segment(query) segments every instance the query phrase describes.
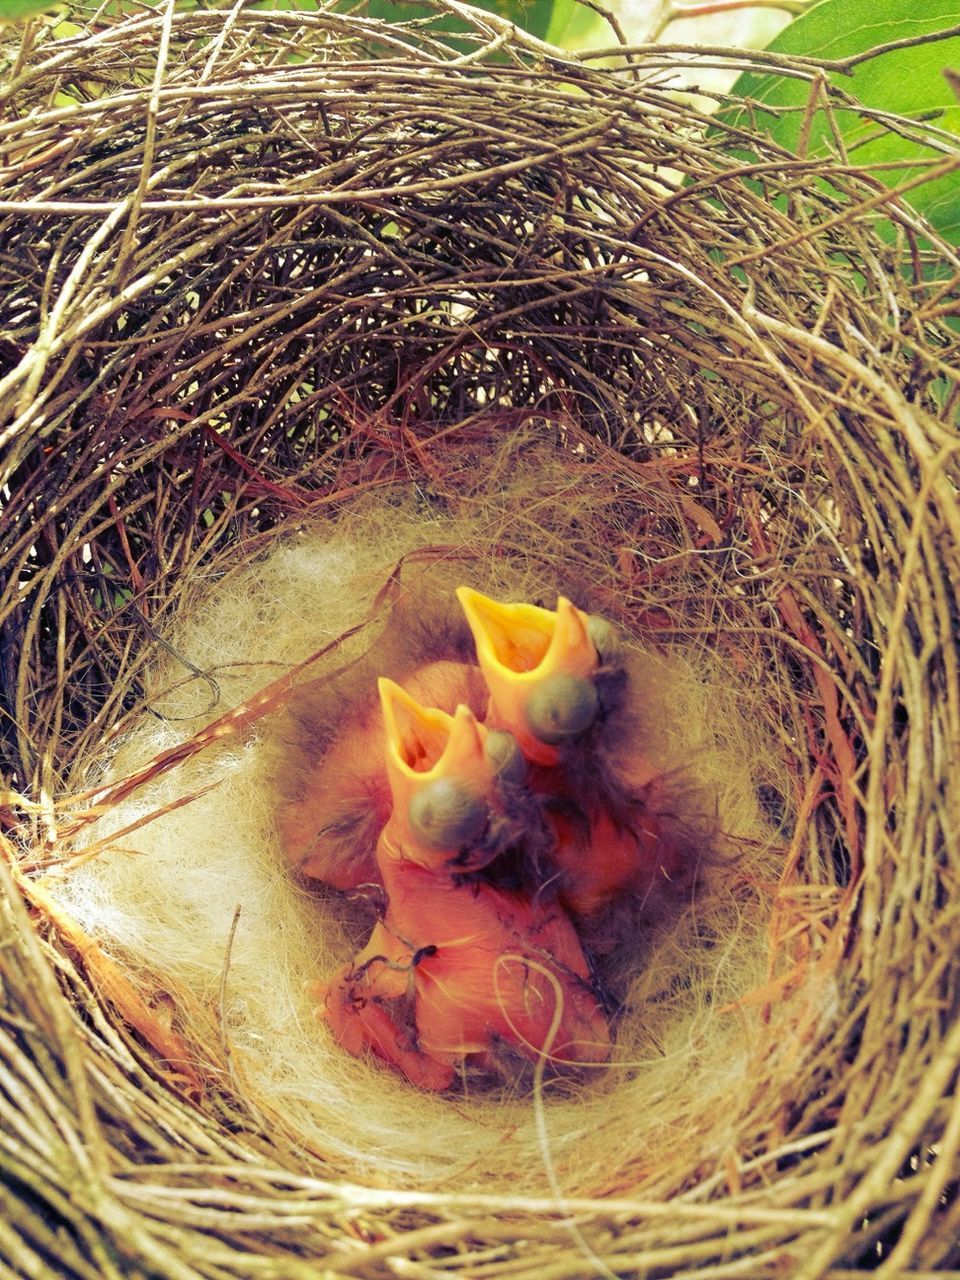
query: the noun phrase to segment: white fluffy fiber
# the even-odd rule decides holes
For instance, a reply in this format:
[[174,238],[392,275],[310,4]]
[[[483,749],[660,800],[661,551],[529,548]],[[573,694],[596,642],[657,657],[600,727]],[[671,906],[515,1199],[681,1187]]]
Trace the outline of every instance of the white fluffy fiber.
[[[292,881],[278,850],[271,778],[278,765],[277,717],[266,717],[248,736],[208,750],[115,808],[90,837],[96,841],[188,793],[213,788],[48,884],[60,901],[132,974],[148,995],[172,991],[180,1019],[220,1060],[225,1043],[231,1083],[269,1123],[281,1123],[348,1176],[408,1184],[544,1190],[547,1176],[529,1086],[507,1097],[433,1096],[419,1092],[386,1069],[347,1057],[317,1020],[304,984],[330,972],[352,952],[335,896],[323,900]],[[768,897],[778,855],[757,808],[752,762],[772,759],[752,716],[743,713],[744,690],[706,658],[676,652],[656,662],[670,709],[668,764],[693,760],[698,781],[715,791],[720,825],[731,837],[747,837],[740,859],[715,865],[690,910],[639,938],[631,1011],[620,1028],[615,1062],[582,1083],[547,1083],[543,1097],[550,1152],[565,1192],[616,1186],[619,1171],[655,1162],[657,1150],[701,1135],[710,1148],[723,1148],[723,1121],[748,1091],[753,1031],[748,1013],[723,1008],[765,980]],[[164,652],[158,660],[143,716],[109,763],[110,777],[122,776],[193,733],[361,618],[395,561],[421,543],[488,546],[493,520],[481,510],[455,520],[420,511],[414,494],[406,506],[360,508],[333,524],[281,534],[272,550],[208,585],[167,638],[174,650],[217,682],[221,701],[212,708],[212,687]],[[471,581],[496,593],[529,592],[535,567],[493,561],[470,568]],[[227,963],[231,925],[240,912]]]

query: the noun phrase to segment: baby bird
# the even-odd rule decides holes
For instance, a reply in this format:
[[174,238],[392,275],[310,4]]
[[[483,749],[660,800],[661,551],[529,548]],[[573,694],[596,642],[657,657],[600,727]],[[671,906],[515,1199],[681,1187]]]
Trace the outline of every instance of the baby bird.
[[380,675],[390,676],[422,704],[452,711],[461,702],[482,716],[489,695],[474,658],[471,636],[442,578],[439,588],[432,583],[407,596],[390,610],[385,626],[366,654],[335,678],[312,681],[301,688],[282,725],[280,735],[285,747],[275,783],[280,796],[277,818],[279,838],[286,860],[294,870],[342,891],[380,882],[373,850],[392,809],[383,749],[384,722],[375,683]]
[[[296,794],[281,807],[278,822],[282,844],[288,861],[303,875],[320,880],[338,890],[352,890],[381,880],[374,855],[377,840],[391,812],[392,803],[383,756],[384,725],[380,702],[366,697],[335,721],[336,737],[303,772]],[[477,667],[448,659],[430,662],[403,675],[403,687],[426,704],[456,707],[460,702],[481,711],[486,701],[486,691]],[[331,690],[306,688],[303,698],[316,714],[332,703]]]
[[460,587],[456,592],[475,640],[478,662],[490,694],[484,723],[513,733],[531,767],[529,784],[542,798],[553,833],[553,886],[565,906],[577,917],[594,917],[622,895],[645,898],[661,881],[679,881],[694,870],[698,857],[682,825],[659,807],[660,771],[642,752],[644,728],[630,708],[637,696],[625,654],[608,622],[583,612],[561,595],[554,611],[522,603],[501,604],[468,587]]
[[577,934],[559,903],[492,884],[484,872],[530,836],[525,814],[513,806],[516,795],[523,792],[523,769],[516,746],[505,734],[484,727],[467,705],[459,704],[454,715],[423,707],[396,683],[381,678],[379,688],[386,742],[386,769],[392,809],[376,846],[376,862],[386,893],[386,910],[361,953],[319,990],[323,1016],[340,1044],[356,1056],[368,1049],[425,1090],[447,1090],[463,1072],[497,1073],[508,1054],[567,1065],[605,1063],[610,1053],[610,1036]]

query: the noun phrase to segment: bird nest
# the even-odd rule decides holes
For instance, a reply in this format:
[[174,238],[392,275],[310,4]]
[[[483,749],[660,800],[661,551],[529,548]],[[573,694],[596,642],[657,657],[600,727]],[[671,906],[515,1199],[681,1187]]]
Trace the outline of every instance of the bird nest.
[[[958,563],[956,253],[844,154],[815,162],[757,137],[748,113],[712,121],[676,84],[696,79],[697,54],[682,49],[624,51],[601,71],[522,36],[501,20],[451,4],[449,12],[390,26],[355,13],[160,12],[22,47],[3,87],[0,307],[4,828],[0,1036],[5,1274],[78,1276],[628,1276],[927,1276],[960,1264],[958,1060]],[[753,812],[709,868],[714,915],[687,906],[643,957],[643,1025],[657,1026],[656,1075],[623,1066],[558,1098],[543,1083],[507,1099],[429,1098],[365,1062],[341,1062],[354,1092],[340,1125],[267,1096],[238,1059],[231,1012],[243,925],[224,889],[219,981],[160,970],[68,887],[111,857],[152,869],[149,834],[195,810],[217,837],[207,789],[289,715],[304,681],[353,662],[395,595],[439,559],[457,576],[528,591],[572,583],[662,670],[674,755],[699,744]],[[753,59],[803,80],[829,116],[832,98],[814,62]],[[269,847],[269,799],[251,805],[245,764],[233,809],[256,809],[256,840]],[[331,912],[293,886],[292,912]],[[147,939],[163,911],[156,899],[140,924]],[[874,113],[878,133],[915,126]],[[698,57],[733,66],[749,60],[723,51]]]

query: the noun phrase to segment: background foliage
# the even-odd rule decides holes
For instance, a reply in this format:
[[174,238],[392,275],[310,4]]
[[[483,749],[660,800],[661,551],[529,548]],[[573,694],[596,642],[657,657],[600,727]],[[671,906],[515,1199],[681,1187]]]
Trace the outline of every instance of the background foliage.
[[[812,92],[809,83],[791,76],[746,74],[734,85],[734,94],[770,110],[747,109],[728,118],[744,120],[747,114],[764,132],[790,152],[870,166],[879,181],[890,188],[913,183],[909,203],[948,239],[960,240],[960,182],[955,169],[942,173],[956,154],[960,132],[960,108],[944,71],[960,66],[960,0],[855,0],[823,0],[785,29],[769,46],[772,51],[839,61],[864,56],[854,67],[829,73],[825,84]],[[878,113],[895,112],[918,120],[915,134],[879,129],[877,116],[863,112],[864,106]],[[906,46],[902,43],[917,37],[932,37],[928,43]],[[829,112],[825,111],[827,85],[831,88]]]

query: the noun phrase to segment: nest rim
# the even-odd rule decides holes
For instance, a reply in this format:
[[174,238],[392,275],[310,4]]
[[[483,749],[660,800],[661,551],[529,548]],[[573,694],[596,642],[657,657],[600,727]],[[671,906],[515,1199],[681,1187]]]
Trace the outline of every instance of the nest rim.
[[[947,286],[926,282],[915,264],[936,256],[957,271],[956,252],[885,195],[894,244],[869,219],[881,202],[866,176],[830,174],[830,193],[795,191],[803,163],[764,152],[766,186],[750,187],[722,140],[686,139],[701,113],[624,71],[592,71],[521,36],[497,44],[497,19],[476,16],[476,59],[441,54],[434,36],[339,15],[166,12],[34,51],[7,92],[15,105],[80,73],[104,84],[134,49],[156,70],[157,40],[183,41],[193,59],[161,61],[153,105],[149,77],[129,103],[102,92],[76,110],[48,107],[12,138],[16,188],[0,214],[20,264],[9,274],[1,391],[10,579],[3,614],[17,735],[6,756],[32,859],[62,821],[62,785],[76,786],[73,760],[125,716],[139,677],[134,639],[163,632],[162,588],[197,568],[220,573],[240,540],[256,548],[278,520],[324,519],[359,486],[377,490],[421,474],[441,492],[483,463],[485,434],[532,426],[576,442],[625,489],[641,477],[663,544],[732,546],[773,594],[754,618],[732,589],[746,574],[704,575],[658,619],[656,592],[638,588],[629,603],[652,635],[714,635],[722,615],[731,635],[778,633],[779,661],[806,691],[786,695],[807,841],[795,844],[806,888],[830,889],[831,912],[807,922],[808,965],[845,966],[844,1009],[825,1041],[862,1084],[843,1084],[822,1047],[803,1064],[810,1090],[776,1143],[769,1106],[745,1150],[644,1197],[542,1198],[372,1186],[327,1179],[293,1144],[274,1168],[270,1141],[224,1097],[219,1127],[153,1072],[145,1048],[110,1027],[111,996],[133,1008],[122,970],[66,927],[5,836],[4,910],[15,940],[7,978],[32,1026],[12,1053],[16,1065],[59,1057],[63,1083],[38,1094],[53,1131],[97,1196],[73,1211],[44,1171],[20,1163],[17,1177],[72,1223],[74,1273],[96,1262],[111,1276],[119,1221],[140,1258],[169,1275],[221,1274],[281,1257],[293,1276],[332,1246],[338,1271],[375,1276],[393,1256],[423,1269],[443,1241],[540,1242],[519,1274],[594,1274],[593,1266],[642,1268],[661,1251],[720,1278],[728,1230],[739,1225],[760,1277],[787,1255],[810,1280],[888,1240],[879,1270],[957,1264],[948,1158],[960,1145],[948,1098],[960,1051],[950,938],[951,804],[944,789],[960,717],[952,592],[960,544],[955,435],[942,416],[957,404],[956,334],[945,321]],[[200,102],[192,129],[217,128],[246,92],[254,125],[221,140],[219,188],[199,194],[171,125]],[[341,188],[304,195],[292,114],[306,86],[326,86],[325,111],[301,111],[296,127],[321,132],[343,110],[320,173]],[[482,120],[480,94],[497,85],[513,135],[489,128],[478,165],[442,96],[452,73]],[[318,66],[249,70],[252,39],[289,51],[292,36],[317,40]],[[103,1079],[150,1100],[133,1125],[102,1126]],[[13,1257],[45,1256],[52,1245],[12,1198]],[[368,112],[362,184],[342,174],[350,113]],[[888,1012],[927,986],[936,995],[913,1029],[894,1035]],[[320,323],[354,363],[316,365],[305,345]],[[167,522],[175,557],[138,512],[158,513],[152,482],[178,514]],[[167,1165],[153,1187],[127,1145],[136,1132]],[[725,58],[813,77],[817,63],[724,53]],[[450,166],[449,181],[416,177],[426,138]],[[689,49],[637,50],[646,70],[675,70]],[[339,243],[335,290],[305,231]],[[657,375],[700,369],[693,406]],[[436,92],[430,132],[397,107]],[[224,67],[190,89],[215,30]],[[483,184],[515,203],[508,229],[497,226]],[[240,1207],[254,1215],[241,1250],[231,1250],[230,1216]],[[379,39],[393,62],[356,62],[354,42]],[[728,598],[708,620],[693,607],[721,582]],[[462,238],[444,259],[438,234],[458,235],[453,209],[470,212]],[[665,177],[699,165],[705,196]],[[708,426],[718,405],[739,421],[727,435]],[[719,234],[714,254],[697,244],[709,213]],[[233,192],[244,157],[261,188]],[[171,1124],[198,1159],[172,1159]],[[785,201],[801,201],[808,225],[790,228]],[[524,241],[529,222],[562,264]],[[128,197],[96,199],[120,174]],[[854,1144],[855,1119],[869,1104],[877,1109]],[[587,1215],[572,1245],[564,1214]],[[289,1239],[286,1201],[306,1224]],[[112,125],[90,134],[87,121],[113,112]],[[140,617],[114,630],[131,603]],[[58,129],[60,153],[42,162]],[[726,489],[708,482],[726,465]]]

